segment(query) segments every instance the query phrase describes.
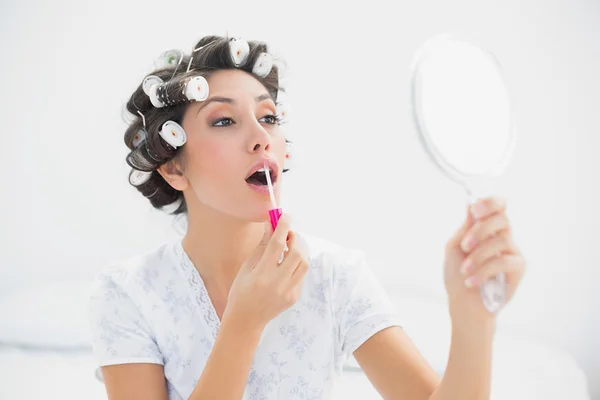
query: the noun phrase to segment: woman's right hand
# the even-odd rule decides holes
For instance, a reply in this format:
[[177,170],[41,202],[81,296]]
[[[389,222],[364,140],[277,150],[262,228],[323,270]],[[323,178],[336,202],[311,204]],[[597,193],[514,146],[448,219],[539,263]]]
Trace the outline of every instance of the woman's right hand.
[[[290,220],[288,214],[283,214],[280,218],[274,233],[269,221],[265,221],[265,233],[260,243],[250,257],[241,267],[231,287],[223,318],[235,318],[242,321],[245,326],[262,329],[272,319],[295,304],[301,294],[302,283],[309,266],[305,249],[300,239],[290,229]],[[280,265],[278,261],[287,244],[288,249]]]

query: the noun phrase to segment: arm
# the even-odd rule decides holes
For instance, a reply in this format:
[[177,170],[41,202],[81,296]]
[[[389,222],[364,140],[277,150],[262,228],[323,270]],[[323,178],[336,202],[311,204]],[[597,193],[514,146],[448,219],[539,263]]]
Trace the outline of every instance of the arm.
[[491,357],[493,326],[491,325],[477,333],[453,331],[448,364],[442,380],[432,368],[431,368],[402,329],[397,326],[381,331],[370,338],[354,352],[355,358],[371,382],[385,400],[401,399],[412,400],[479,399],[488,399],[490,395],[491,367]]
[[250,369],[263,329],[259,328],[252,328],[241,323],[241,320],[224,315],[222,323],[217,338],[202,374],[189,400],[195,400],[208,399],[237,400],[241,399],[244,392]]
[[[189,399],[194,400],[207,399],[238,400],[242,398],[252,361],[263,329],[251,328],[242,324],[240,320],[228,316],[224,316],[216,341],[199,380]],[[133,399],[156,400],[164,400],[168,399],[163,365],[144,363],[114,365],[103,367],[102,371],[109,400],[129,400]]]
[[439,384],[440,378],[424,359],[401,327],[390,327],[375,334],[357,349],[353,354],[362,369],[380,395],[387,400],[395,399],[418,400],[429,399],[431,395]]
[[457,398],[466,399],[489,399],[491,394],[491,375],[492,345],[495,326],[495,321],[491,320],[488,325],[482,326],[479,332],[468,331],[464,333],[453,331],[448,363],[441,384],[431,398],[433,400],[453,399]]
[[524,260],[511,238],[511,230],[505,214],[506,202],[501,198],[489,198],[478,202],[474,209],[468,208],[465,222],[447,243],[444,272],[446,289],[448,293],[452,330],[451,346],[447,367],[442,380],[438,385],[432,376],[433,372],[401,331],[389,329],[378,333],[368,340],[356,351],[356,358],[376,387],[387,399],[432,400],[481,400],[490,398],[491,384],[492,343],[497,319],[483,307],[479,292],[479,285],[499,273],[506,273],[507,302],[512,297],[524,273]]
[[113,365],[102,367],[102,373],[107,394],[110,400],[168,400],[163,366],[158,364],[142,363],[132,363],[126,364]]

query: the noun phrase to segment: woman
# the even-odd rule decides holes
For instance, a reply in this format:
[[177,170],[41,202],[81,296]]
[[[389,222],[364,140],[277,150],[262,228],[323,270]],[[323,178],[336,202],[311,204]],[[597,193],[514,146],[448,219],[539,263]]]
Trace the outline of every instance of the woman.
[[369,269],[362,253],[292,231],[289,215],[283,214],[274,231],[267,219],[271,206],[266,173],[272,181],[276,199],[279,195],[288,148],[279,126],[283,118],[278,72],[265,44],[212,36],[201,39],[189,56],[167,57],[165,65],[143,81],[126,105],[135,118],[124,137],[131,152],[126,160],[133,169],[130,181],[156,208],[187,216],[188,229],[182,240],[166,244],[155,251],[106,267],[96,280],[90,305],[95,350],[110,399],[328,399],[346,359],[352,354],[384,399],[485,399],[489,397],[492,341],[496,318],[483,308],[477,287],[484,280],[500,272],[506,273],[510,299],[523,275],[524,261],[512,240],[503,198],[488,198],[467,209],[464,223],[447,243],[444,274],[452,323],[452,344],[446,372],[440,379],[403,332],[400,319],[379,283]]

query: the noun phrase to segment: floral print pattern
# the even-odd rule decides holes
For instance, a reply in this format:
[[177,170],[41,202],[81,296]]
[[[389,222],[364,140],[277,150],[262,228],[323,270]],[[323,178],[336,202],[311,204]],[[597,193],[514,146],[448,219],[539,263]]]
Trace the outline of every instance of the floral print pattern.
[[[247,379],[244,400],[260,400],[289,399],[316,400],[329,398],[334,384],[342,373],[343,365],[356,349],[370,337],[385,328],[400,325],[399,317],[384,290],[369,268],[362,252],[342,247],[321,239],[301,234],[309,252],[310,268],[304,279],[302,294],[295,305],[280,314],[267,325],[261,338]],[[182,247],[181,239],[161,246],[158,250],[105,267],[95,280],[90,299],[90,315],[94,350],[100,366],[125,363],[151,363],[163,365],[170,400],[188,399],[201,375],[219,331],[220,322],[201,277]]]

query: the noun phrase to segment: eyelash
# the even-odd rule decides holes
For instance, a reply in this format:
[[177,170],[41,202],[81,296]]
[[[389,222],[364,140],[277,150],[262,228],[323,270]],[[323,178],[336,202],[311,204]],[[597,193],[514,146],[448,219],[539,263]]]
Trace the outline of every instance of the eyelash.
[[[231,125],[235,123],[234,119],[230,117],[222,117],[213,122],[212,126],[215,127],[226,127]],[[277,115],[271,114],[266,115],[260,119],[269,118],[275,119],[274,120],[274,122],[270,123],[267,124],[272,125],[279,125],[281,121],[281,117]],[[230,123],[226,125],[217,125],[219,122],[230,121]]]
[[274,121],[274,123],[269,123],[272,125],[276,125],[280,124],[281,120],[281,117],[278,115],[273,114],[270,114],[266,115],[262,118],[272,118]]

